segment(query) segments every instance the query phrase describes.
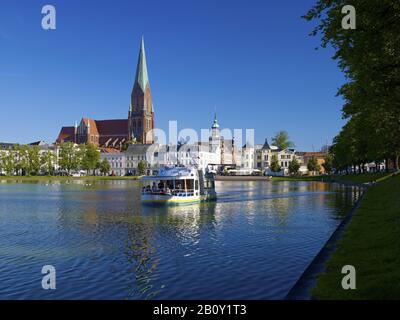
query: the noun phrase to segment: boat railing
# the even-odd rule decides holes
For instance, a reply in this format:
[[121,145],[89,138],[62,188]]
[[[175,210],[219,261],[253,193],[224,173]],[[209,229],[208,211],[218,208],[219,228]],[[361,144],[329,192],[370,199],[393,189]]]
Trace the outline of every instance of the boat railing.
[[181,189],[176,189],[172,190],[168,189],[167,190],[163,189],[149,189],[145,188],[142,190],[142,194],[151,195],[166,195],[181,196],[185,197],[186,196],[193,196],[194,194],[194,189],[185,189],[187,190]]

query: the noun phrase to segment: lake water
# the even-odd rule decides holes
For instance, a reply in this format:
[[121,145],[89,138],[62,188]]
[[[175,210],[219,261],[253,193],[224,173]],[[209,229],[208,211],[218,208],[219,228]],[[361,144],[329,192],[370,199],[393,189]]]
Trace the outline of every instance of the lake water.
[[[0,180],[0,299],[280,299],[284,297],[327,240],[360,195],[359,188],[316,182],[217,182],[218,201],[187,206],[153,207],[140,205],[139,182],[125,180],[59,183],[12,183]],[[56,290],[43,290],[41,286],[42,277],[41,270],[44,265],[53,265],[56,270]]]

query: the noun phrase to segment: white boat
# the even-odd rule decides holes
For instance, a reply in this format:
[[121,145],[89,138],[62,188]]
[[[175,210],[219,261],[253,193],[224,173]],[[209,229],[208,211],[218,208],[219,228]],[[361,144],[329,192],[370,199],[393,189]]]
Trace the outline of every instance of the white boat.
[[216,200],[214,173],[210,172],[203,173],[203,171],[193,167],[173,166],[175,167],[161,167],[157,175],[151,176],[145,176],[140,179],[142,183],[142,188],[141,199],[143,203],[154,204],[189,204],[198,203],[204,201]]

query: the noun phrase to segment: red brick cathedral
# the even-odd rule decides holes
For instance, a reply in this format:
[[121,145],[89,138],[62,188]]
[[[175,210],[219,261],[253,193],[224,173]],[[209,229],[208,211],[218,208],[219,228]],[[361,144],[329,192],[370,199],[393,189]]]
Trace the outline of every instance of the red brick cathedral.
[[137,143],[150,144],[154,142],[154,136],[152,132],[154,128],[154,113],[151,93],[148,75],[145,51],[143,38],[142,37],[140,48],[135,79],[131,95],[131,100],[128,115],[128,119],[102,120],[95,120],[88,118],[82,118],[79,125],[62,127],[58,137],[55,143],[70,142],[74,142],[78,144],[89,143],[95,144],[101,148],[110,148],[121,149],[125,142],[131,139],[136,139]]

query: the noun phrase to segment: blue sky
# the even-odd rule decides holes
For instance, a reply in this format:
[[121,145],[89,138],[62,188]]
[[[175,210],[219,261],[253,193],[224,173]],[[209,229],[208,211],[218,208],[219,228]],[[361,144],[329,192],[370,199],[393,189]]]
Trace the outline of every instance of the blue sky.
[[[17,1],[1,0],[0,7],[0,141],[25,143],[37,140],[55,141],[61,125],[71,125],[83,116],[99,119],[126,118],[129,106],[141,35],[145,37],[146,52],[157,127],[167,129],[169,120],[177,120],[179,129],[190,127],[198,130],[211,126],[215,107],[221,128],[255,128],[255,142],[262,142],[281,129],[287,130],[298,150],[317,150],[336,135],[343,124],[341,113],[342,100],[335,96],[337,88],[345,81],[335,61],[331,60],[332,49],[315,50],[320,38],[307,36],[314,26],[300,18],[316,0],[256,1],[215,0],[77,1],[73,0]],[[44,31],[41,27],[41,7],[46,4],[55,5],[57,12],[57,30]]]

